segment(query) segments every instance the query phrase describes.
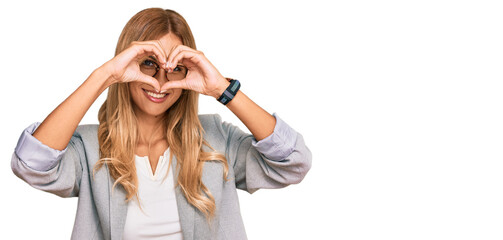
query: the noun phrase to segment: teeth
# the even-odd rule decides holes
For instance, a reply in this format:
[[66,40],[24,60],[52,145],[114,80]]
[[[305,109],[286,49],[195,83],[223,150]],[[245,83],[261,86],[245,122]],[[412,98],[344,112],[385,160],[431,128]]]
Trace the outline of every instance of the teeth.
[[145,92],[150,96],[154,97],[155,98],[162,98],[166,96],[166,93],[162,94],[159,94],[148,91]]

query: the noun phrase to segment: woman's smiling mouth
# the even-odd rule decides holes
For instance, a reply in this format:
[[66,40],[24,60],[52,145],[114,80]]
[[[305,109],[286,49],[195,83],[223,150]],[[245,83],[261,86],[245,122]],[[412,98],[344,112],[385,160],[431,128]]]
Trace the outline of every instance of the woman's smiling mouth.
[[167,97],[170,94],[168,93],[159,93],[151,91],[145,89],[141,89],[145,92],[145,95],[148,99],[152,101],[152,102],[159,103],[163,102]]

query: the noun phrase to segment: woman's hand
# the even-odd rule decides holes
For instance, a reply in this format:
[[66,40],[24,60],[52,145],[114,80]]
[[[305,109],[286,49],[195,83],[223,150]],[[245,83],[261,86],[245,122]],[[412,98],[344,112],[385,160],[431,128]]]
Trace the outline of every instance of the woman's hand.
[[181,88],[195,91],[205,95],[211,96],[218,98],[225,90],[228,87],[229,83],[219,72],[204,55],[203,53],[183,45],[179,45],[169,53],[166,69],[170,72],[180,63],[188,68],[187,76],[184,79],[176,81],[167,81],[161,88],[162,91],[174,88]]
[[155,40],[153,41],[133,42],[130,46],[105,64],[103,66],[109,74],[109,85],[118,82],[127,82],[138,81],[146,83],[152,86],[157,90],[161,89],[159,82],[154,77],[146,75],[140,71],[140,62],[149,56],[155,56],[161,65],[161,67],[165,69],[167,57],[159,41]]
[[[176,81],[168,81],[161,87],[161,91],[174,88],[179,88],[191,90],[217,98],[223,93],[230,84],[209,61],[202,52],[195,50],[183,45],[179,45],[172,50],[168,57],[168,64],[165,68],[170,72],[176,67],[178,63],[185,65],[188,69],[187,75],[184,79]],[[256,104],[243,93],[239,90],[233,100],[226,105],[246,126],[258,141],[262,140],[273,133],[276,123],[276,119],[266,111]]]

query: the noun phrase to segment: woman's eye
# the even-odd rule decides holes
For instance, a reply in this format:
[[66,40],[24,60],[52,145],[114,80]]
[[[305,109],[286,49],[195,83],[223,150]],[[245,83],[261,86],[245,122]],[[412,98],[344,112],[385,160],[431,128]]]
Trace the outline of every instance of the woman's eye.
[[146,61],[145,59],[142,63],[142,65],[149,67],[156,67],[157,65],[154,61],[147,59]]
[[177,65],[179,66],[177,66],[172,70],[175,72],[179,72],[183,73],[186,72],[186,68],[183,66]]

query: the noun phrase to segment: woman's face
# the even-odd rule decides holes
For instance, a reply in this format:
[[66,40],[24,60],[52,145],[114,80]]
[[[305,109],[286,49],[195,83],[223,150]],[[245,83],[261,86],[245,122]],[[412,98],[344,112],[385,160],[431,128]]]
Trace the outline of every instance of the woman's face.
[[[166,92],[162,94],[157,93],[153,87],[145,83],[136,81],[129,84],[130,93],[134,103],[133,106],[136,116],[140,117],[145,116],[155,116],[153,117],[161,116],[176,102],[182,93],[182,89],[170,89]],[[171,50],[177,46],[182,44],[181,40],[170,32],[159,39],[161,45],[167,56],[169,56]],[[154,77],[159,81],[160,87],[169,80],[166,76],[166,72],[162,67]]]

